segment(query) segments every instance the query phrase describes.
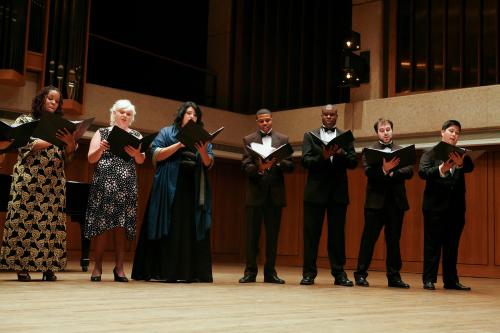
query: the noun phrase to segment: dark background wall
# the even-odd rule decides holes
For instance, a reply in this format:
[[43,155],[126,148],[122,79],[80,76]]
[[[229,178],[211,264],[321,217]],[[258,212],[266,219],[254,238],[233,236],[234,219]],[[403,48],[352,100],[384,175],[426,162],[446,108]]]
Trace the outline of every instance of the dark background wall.
[[[342,62],[342,40],[351,29],[351,0],[332,1],[326,0],[235,0],[229,3],[232,7],[230,29],[232,36],[230,45],[217,51],[228,55],[230,71],[229,110],[241,113],[253,113],[257,108],[285,109],[339,102],[348,101],[348,89],[338,87]],[[209,0],[187,0],[179,2],[161,2],[146,0],[129,5],[115,1],[91,1],[90,17],[87,82],[178,100],[194,100],[207,106],[222,107],[211,93],[217,88],[217,74],[207,68],[207,40],[208,34]]]
[[208,11],[208,0],[162,1],[145,0],[125,4],[121,1],[113,0],[111,1],[92,1],[90,12],[88,64],[88,82],[146,94],[181,100],[204,97],[207,39]]

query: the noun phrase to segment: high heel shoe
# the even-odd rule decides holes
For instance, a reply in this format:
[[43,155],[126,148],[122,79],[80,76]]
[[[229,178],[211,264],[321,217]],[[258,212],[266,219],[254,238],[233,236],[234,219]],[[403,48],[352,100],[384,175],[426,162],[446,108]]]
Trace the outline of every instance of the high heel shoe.
[[117,282],[129,282],[128,278],[125,276],[119,276],[116,270],[116,266],[113,270],[114,277],[114,281]]
[[42,281],[50,281],[52,282],[57,280],[57,276],[55,275],[53,271],[45,271],[47,272],[43,272]]
[[90,277],[90,281],[95,282],[100,282],[101,280],[101,275],[95,275],[97,276],[92,276]]
[[18,281],[24,282],[28,282],[31,281],[31,277],[28,271],[22,271],[17,273]]

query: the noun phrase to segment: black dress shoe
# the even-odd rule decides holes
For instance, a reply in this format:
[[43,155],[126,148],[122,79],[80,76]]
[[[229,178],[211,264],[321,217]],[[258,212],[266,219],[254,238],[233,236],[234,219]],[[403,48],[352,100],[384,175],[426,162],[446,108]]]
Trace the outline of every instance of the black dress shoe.
[[399,288],[408,289],[410,288],[409,284],[405,283],[402,279],[398,280],[388,281],[388,287]]
[[425,281],[427,282],[424,282],[423,288],[427,290],[435,290],[435,288],[434,283],[430,281]]
[[125,276],[120,276],[117,271],[115,266],[114,270],[113,268],[114,281],[117,282],[129,282],[128,278]]
[[369,285],[369,284],[365,277],[361,276],[355,278],[355,282],[356,286],[368,287]]
[[453,284],[445,284],[444,287],[445,289],[449,289],[465,291],[469,291],[472,289],[469,287],[465,286],[458,282],[457,282]]
[[314,284],[314,277],[310,276],[305,276],[305,278],[304,276],[300,282],[300,285],[310,285]]
[[337,278],[335,278],[334,285],[338,285],[347,287],[351,287],[354,285],[352,281],[351,281],[345,276],[341,276]]
[[47,270],[49,271],[43,272],[42,279],[42,281],[50,281],[52,282],[57,280],[57,276],[55,275],[53,271]]
[[284,284],[285,284],[285,282],[282,278],[281,280],[277,275],[271,275],[269,276],[265,276],[264,278],[264,282],[267,283]]
[[100,282],[101,280],[101,275],[95,275],[97,276],[92,276],[90,277],[90,281],[95,282]]
[[239,283],[252,283],[256,282],[256,276],[254,275],[246,274],[241,278],[239,279]]

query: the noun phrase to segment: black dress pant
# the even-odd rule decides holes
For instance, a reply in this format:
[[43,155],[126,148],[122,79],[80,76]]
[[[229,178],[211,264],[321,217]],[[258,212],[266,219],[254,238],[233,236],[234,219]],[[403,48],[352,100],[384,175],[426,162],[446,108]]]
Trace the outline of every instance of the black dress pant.
[[465,224],[465,214],[463,210],[451,209],[441,212],[424,211],[424,257],[423,282],[437,282],[437,277],[441,252],[443,256],[442,264],[444,284],[454,284],[459,281],[456,264],[457,266],[458,251],[460,238]]
[[264,276],[271,276],[276,274],[275,268],[277,248],[281,219],[282,207],[273,205],[272,200],[267,200],[265,205],[259,206],[246,206],[247,241],[246,248],[246,260],[245,275],[257,275],[258,271],[257,258],[259,251],[259,242],[261,227],[264,222],[266,239],[265,241],[266,259],[264,267]]
[[316,264],[319,244],[322,230],[325,212],[327,213],[328,231],[328,242],[327,246],[332,276],[336,277],[345,276],[344,267],[346,261],[345,248],[345,225],[347,205],[335,203],[318,204],[316,203],[304,202],[304,253],[303,276],[317,277],[317,268]]
[[382,228],[384,227],[384,231],[386,246],[386,268],[387,276],[389,281],[400,280],[401,278],[399,273],[402,266],[400,250],[400,240],[403,222],[404,211],[397,207],[394,202],[390,200],[386,200],[385,206],[381,209],[365,209],[364,213],[365,217],[365,223],[360,246],[357,269],[355,276],[365,277],[369,276],[367,272],[371,263],[375,246],[380,234]]

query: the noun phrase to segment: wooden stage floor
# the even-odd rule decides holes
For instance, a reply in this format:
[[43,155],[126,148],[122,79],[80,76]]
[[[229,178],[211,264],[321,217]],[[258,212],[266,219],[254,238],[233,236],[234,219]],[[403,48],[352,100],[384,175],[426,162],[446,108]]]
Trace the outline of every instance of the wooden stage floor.
[[[76,263],[69,264],[68,271],[59,273],[57,282],[40,282],[41,273],[31,274],[34,281],[27,283],[16,282],[15,273],[0,272],[0,332],[227,332],[454,332],[500,332],[500,279],[462,278],[462,283],[472,287],[472,292],[442,290],[442,283],[437,283],[435,292],[423,290],[419,274],[403,274],[403,278],[412,286],[410,290],[387,288],[384,272],[371,272],[368,279],[371,284],[370,288],[354,287],[350,288],[335,286],[327,270],[321,270],[314,286],[299,286],[301,269],[296,267],[279,267],[278,274],[288,282],[284,285],[264,284],[260,275],[257,283],[244,285],[237,283],[243,270],[243,265],[214,265],[214,284],[170,284],[158,282],[133,281],[129,283],[112,283],[112,264],[106,264],[102,283],[91,283],[89,279],[90,273],[82,273]],[[127,266],[126,273],[130,275],[131,266]],[[353,272],[348,272],[350,279]]]

